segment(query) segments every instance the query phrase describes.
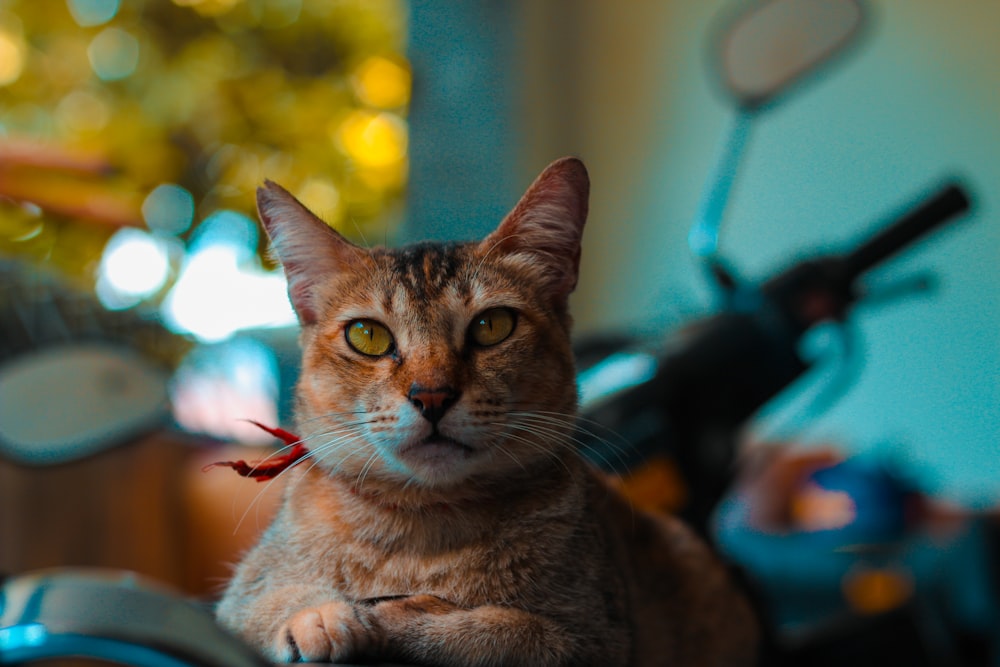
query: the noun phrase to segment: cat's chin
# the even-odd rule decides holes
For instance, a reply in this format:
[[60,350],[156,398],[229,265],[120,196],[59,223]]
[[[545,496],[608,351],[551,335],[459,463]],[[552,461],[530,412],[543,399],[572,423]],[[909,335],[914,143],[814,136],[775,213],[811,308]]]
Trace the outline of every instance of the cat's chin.
[[431,483],[447,483],[459,481],[467,470],[469,460],[476,456],[476,450],[456,440],[435,434],[400,447],[396,455],[401,462],[423,481]]

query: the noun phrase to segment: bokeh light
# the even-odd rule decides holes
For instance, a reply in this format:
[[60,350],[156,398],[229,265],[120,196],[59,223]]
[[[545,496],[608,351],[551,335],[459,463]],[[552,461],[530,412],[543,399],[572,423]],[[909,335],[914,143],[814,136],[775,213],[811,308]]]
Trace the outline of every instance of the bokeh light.
[[18,29],[20,23],[13,20],[7,15],[0,15],[0,86],[5,86],[18,80],[24,68],[26,51],[26,46],[22,35]]
[[110,27],[97,34],[91,42],[87,52],[92,69],[99,78],[106,81],[112,81],[128,77],[135,71],[139,58],[139,42],[132,34],[120,28]]
[[176,5],[183,7],[189,7],[193,9],[203,16],[213,17],[223,15],[231,11],[241,0],[173,0]]
[[97,295],[106,308],[117,309],[131,307],[144,298],[160,290],[166,283],[170,269],[167,249],[163,241],[148,233],[134,229],[123,229],[112,236],[105,248],[100,264],[97,288]]
[[405,123],[396,115],[388,112],[374,113],[358,109],[347,117],[338,128],[337,137],[347,154],[359,164],[372,167],[383,167],[399,163],[406,154],[407,131]]
[[68,9],[76,23],[83,27],[88,27],[101,25],[113,19],[119,10],[119,0],[67,0]]
[[256,251],[259,240],[258,226],[246,216],[234,211],[223,210],[213,213],[196,230],[189,244],[189,251],[177,279],[163,303],[161,312],[165,323],[172,331],[193,336],[202,342],[219,342],[244,329],[270,328],[293,325],[296,319],[287,295],[287,284],[281,269],[269,271],[263,269]]
[[333,183],[317,178],[307,180],[295,194],[300,201],[324,220],[335,226],[340,226],[336,224],[342,219],[342,197],[338,188]]
[[105,127],[111,118],[111,110],[106,101],[92,90],[82,89],[72,91],[59,101],[55,110],[55,118],[64,130],[71,133],[86,133],[99,131]]
[[193,222],[195,210],[194,199],[189,191],[178,185],[164,183],[153,189],[143,202],[142,209],[143,218],[150,229],[174,235],[181,234],[187,231]]
[[287,326],[294,324],[296,319],[287,295],[287,284],[281,271],[264,272],[257,266],[240,261],[242,253],[240,247],[226,244],[212,244],[188,256],[180,275],[163,304],[162,313],[164,321],[170,329],[176,332],[191,335],[204,342],[217,342],[225,340],[241,330]]
[[180,365],[172,379],[170,390],[175,419],[185,430],[246,443],[264,444],[270,442],[271,436],[248,420],[264,424],[278,424],[280,419],[277,406],[280,395],[280,367],[275,353],[264,344],[249,337],[237,337],[229,341],[216,345],[206,344],[193,349]]
[[409,68],[401,61],[380,55],[368,58],[359,65],[351,79],[360,100],[369,106],[385,109],[401,108],[408,105],[411,87],[411,80]]
[[254,256],[258,245],[260,235],[258,225],[246,215],[235,211],[221,210],[213,213],[203,221],[189,240],[189,249],[193,255],[212,247],[224,246],[233,250],[237,259],[242,262]]

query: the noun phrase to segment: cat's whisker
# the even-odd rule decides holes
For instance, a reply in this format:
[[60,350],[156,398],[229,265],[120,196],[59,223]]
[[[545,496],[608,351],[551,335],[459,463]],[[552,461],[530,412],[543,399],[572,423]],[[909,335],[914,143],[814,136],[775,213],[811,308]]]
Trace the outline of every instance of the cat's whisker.
[[568,452],[580,458],[580,454],[574,446],[559,435],[551,433],[532,425],[514,423],[507,426],[534,436],[538,439],[530,441],[540,450],[547,450],[552,447]]
[[340,432],[342,429],[355,428],[373,423],[375,419],[365,419],[361,420],[340,422],[333,422],[327,430],[314,432],[302,437],[300,441],[306,443],[314,439],[320,438]]
[[361,227],[354,216],[348,216],[353,226],[361,240],[365,248],[371,248],[371,245],[367,239]]
[[[334,444],[335,446],[327,447],[317,450],[317,454],[325,456],[330,453],[336,453],[338,460],[334,463],[332,468],[334,472],[341,472],[343,463],[366,449],[373,449],[372,453],[365,462],[357,477],[355,484],[355,489],[358,493],[362,490],[365,480],[380,458],[380,446],[386,441],[378,439],[372,439],[359,432],[346,442],[344,437],[339,438]],[[347,444],[355,444],[354,449],[345,454],[342,450]]]
[[307,419],[300,419],[298,423],[301,426],[320,420],[335,420],[339,418],[350,416],[364,415],[369,413],[365,410],[359,410],[323,413]]
[[[610,447],[621,454],[627,454],[635,451],[635,445],[622,435],[602,422],[586,418],[579,415],[574,415],[573,419],[576,429]],[[557,417],[560,413],[549,413],[541,411],[535,414],[553,417]],[[597,433],[598,429],[610,437],[605,437]],[[585,428],[582,424],[586,424],[590,428]],[[614,441],[608,439],[613,437]]]
[[[591,452],[594,457],[600,459],[604,464],[610,475],[619,475],[622,473],[615,470],[611,462],[606,459],[602,453],[587,444],[574,439],[568,441],[562,436],[561,432],[553,432],[552,437],[542,435],[550,445],[554,445],[567,451],[581,459],[589,466],[592,464],[592,460],[587,458],[584,454],[574,447],[572,443],[574,442],[580,447]],[[605,489],[606,493],[612,493],[612,488],[608,485]],[[635,519],[635,509],[630,506],[633,520]],[[623,462],[623,471],[628,468]],[[535,430],[527,427],[525,430]],[[544,434],[549,429],[543,429]],[[559,422],[563,425],[567,422]]]
[[345,433],[339,431],[336,437],[316,447],[307,454],[306,458],[313,458],[318,460],[322,460],[330,453],[339,453],[346,444],[358,441],[365,442],[364,434],[361,431],[351,430]]
[[498,444],[495,449],[509,457],[515,464],[519,466],[522,470],[527,471],[527,467],[511,452],[501,444]]
[[533,426],[556,439],[567,439],[583,450],[592,453],[606,463],[610,463],[604,456],[602,452],[592,444],[579,436],[582,435],[587,436],[607,445],[618,456],[620,461],[624,464],[620,450],[613,443],[609,442],[582,428],[568,419],[561,419],[550,416],[530,413],[510,413],[517,423]]
[[[538,453],[543,455],[561,465],[568,473],[572,475],[572,471],[566,463],[555,451],[539,442],[523,436],[507,431],[504,435],[504,439],[512,440],[523,444],[529,447]],[[517,425],[509,424],[496,424],[509,427],[518,428]],[[530,428],[520,427],[524,431],[532,432]],[[503,450],[502,445],[498,445],[497,449]],[[567,449],[572,452],[572,447]]]
[[360,472],[355,483],[355,492],[360,494],[363,490],[364,484],[368,474],[380,456],[376,449],[367,459]]
[[480,271],[491,254],[501,246],[505,242],[521,235],[517,233],[512,233],[498,239],[495,242],[483,255],[480,259],[480,261],[472,275],[472,280],[473,282],[477,281]]
[[600,450],[596,449],[584,441],[572,437],[568,438],[563,432],[544,426],[521,423],[514,427],[533,433],[541,438],[543,442],[550,446],[555,446],[568,452],[589,463],[594,461],[583,454],[580,449],[591,453],[594,459],[599,459],[606,467],[611,468],[611,464]]
[[[259,513],[259,506],[258,504],[264,495],[274,483],[287,469],[287,468],[268,480],[253,498],[236,521],[232,534],[234,535],[238,532],[250,511],[257,507]],[[305,441],[301,439],[295,442],[286,444],[273,450],[264,457],[258,460],[251,466],[250,470],[255,471],[265,464],[273,459],[286,453],[297,445],[301,444]],[[231,507],[234,519],[236,514],[237,496],[234,494]]]
[[622,452],[615,447],[613,443],[607,441],[599,440],[599,444],[607,445],[607,449],[602,448],[586,440],[570,435],[569,440],[576,445],[578,452],[589,462],[599,464],[605,470],[612,470],[622,473],[627,472],[630,468],[630,464]]
[[[283,445],[270,452],[263,458],[259,460],[252,466],[251,470],[256,470],[262,465],[281,455],[285,454],[297,445],[303,445],[310,444],[313,439],[325,437],[341,432],[345,429],[351,428],[368,423],[372,420],[349,422],[338,424],[336,428],[321,432],[314,433],[303,436],[299,436],[298,440]],[[340,413],[345,415],[350,414],[364,414],[363,410],[350,413]]]
[[[360,438],[365,434],[358,428],[371,423],[374,420],[360,420],[356,421],[336,424],[334,428],[316,432],[308,435],[300,441],[310,445],[310,450],[304,458],[316,456],[332,445],[342,441],[346,437],[351,438],[355,437]],[[316,445],[312,441],[331,437],[334,436],[333,440]]]
[[[256,508],[257,512],[256,517],[259,526],[260,517],[259,512],[260,507],[259,503],[263,497],[281,475],[283,472],[266,481],[261,489],[256,493],[251,501],[246,507],[237,521],[232,534],[236,536],[250,512]],[[233,508],[235,514],[235,496]]]
[[[320,437],[325,437],[340,432],[340,429],[349,428],[364,424],[371,423],[371,419],[365,421],[349,422],[339,425],[337,429],[327,431],[308,435],[303,437],[301,436],[295,442],[287,443],[271,451],[263,458],[255,462],[250,470],[256,470],[262,465],[267,463],[273,459],[286,453],[297,445],[303,444],[309,444],[312,439]],[[361,414],[360,412],[355,414]]]
[[[310,464],[306,470],[306,474],[324,461],[327,454],[333,452],[340,454],[342,449],[361,440],[349,454],[349,457],[361,451],[365,448],[366,443],[359,437],[342,436],[342,437],[319,449],[306,458],[313,458]],[[340,466],[333,466],[336,471]]]
[[[256,507],[259,513],[260,502],[266,492],[283,476],[290,470],[291,466],[281,471],[272,478],[266,481],[263,488],[258,492],[247,506],[237,522],[233,534],[236,534],[251,511]],[[338,448],[355,436],[354,432],[339,436],[332,441],[307,452],[297,463],[310,459],[315,459],[307,470],[311,470],[321,459],[320,455],[333,448]],[[287,449],[294,445],[289,445],[278,450],[279,452]],[[235,509],[235,496],[234,498],[234,511]],[[257,467],[263,462],[258,462]]]
[[587,443],[565,433],[543,422],[542,424],[536,423],[532,424],[522,420],[523,421],[511,423],[512,427],[527,431],[543,437],[546,443],[564,446],[571,450],[576,450],[565,441],[567,440],[588,451],[592,451],[592,449]]
[[573,425],[586,434],[608,444],[613,445],[608,439],[598,435],[592,431],[578,425],[582,423],[596,428],[613,436],[621,445],[620,450],[626,451],[634,448],[634,445],[618,432],[601,422],[584,417],[576,413],[566,413],[554,411],[533,409],[529,411],[519,411],[513,410],[511,414],[543,416],[558,420]]
[[[630,453],[634,450],[634,446],[611,429],[607,429],[611,434],[616,435],[623,445],[618,444],[597,434],[593,431],[582,426],[574,420],[572,415],[567,415],[560,413],[549,413],[542,411],[525,412],[515,411],[508,414],[523,422],[541,423],[554,426],[565,426],[606,446],[614,456],[618,464],[617,469],[625,472],[631,467],[628,461]],[[582,448],[596,457],[609,468],[617,468],[603,451],[587,441],[575,436],[568,436]],[[584,420],[599,425],[591,420]]]
[[231,506],[231,511],[232,517],[235,521],[235,525],[231,534],[235,536],[239,531],[245,520],[251,511],[256,507],[258,511],[257,516],[258,527],[259,525],[259,506],[258,504],[274,482],[274,478],[266,481],[254,496],[244,509],[243,513],[237,518],[237,504],[238,498],[236,493],[233,494]]
[[[575,423],[574,415],[554,412],[546,414],[542,411],[538,413],[523,412],[510,414],[519,414],[522,419],[522,425],[529,430],[535,430],[550,444],[565,448],[589,464],[595,463],[573,445],[591,453],[593,457],[600,460],[608,471],[615,469],[602,452],[586,442],[571,436],[567,439],[562,431],[555,430],[547,426],[541,427],[538,422],[568,427],[572,430],[583,432],[606,444],[617,454],[622,465],[618,472],[609,473],[616,476],[628,471],[629,465],[621,458],[621,454],[614,444],[588,432]],[[635,508],[630,502],[629,507],[631,519],[634,524],[635,518]],[[613,492],[611,486],[605,486],[605,495]],[[535,424],[525,424],[524,420],[530,421],[535,420]]]

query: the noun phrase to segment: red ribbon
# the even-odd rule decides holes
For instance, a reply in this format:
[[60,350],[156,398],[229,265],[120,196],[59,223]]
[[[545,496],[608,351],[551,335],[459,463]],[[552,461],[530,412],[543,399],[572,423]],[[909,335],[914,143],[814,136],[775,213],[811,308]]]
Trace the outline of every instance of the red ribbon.
[[242,476],[255,479],[259,482],[270,480],[276,477],[286,469],[296,464],[307,456],[309,452],[298,436],[282,429],[268,427],[250,419],[251,423],[279,439],[290,447],[285,453],[258,461],[250,462],[243,460],[214,462],[204,467],[203,471],[218,467],[229,467]]

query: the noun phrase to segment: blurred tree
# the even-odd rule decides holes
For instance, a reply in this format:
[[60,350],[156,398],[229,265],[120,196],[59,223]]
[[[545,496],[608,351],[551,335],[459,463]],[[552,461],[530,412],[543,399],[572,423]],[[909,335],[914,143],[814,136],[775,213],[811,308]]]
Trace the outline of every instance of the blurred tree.
[[410,92],[409,66],[403,55],[407,16],[401,0],[0,0],[0,253],[47,263],[91,285],[108,237],[121,226],[148,226],[153,234],[170,240],[175,269],[200,221],[223,209],[251,214],[255,187],[266,177],[278,181],[348,236],[363,237],[365,228],[377,222],[379,239],[397,219],[407,172],[407,127],[404,119]]

